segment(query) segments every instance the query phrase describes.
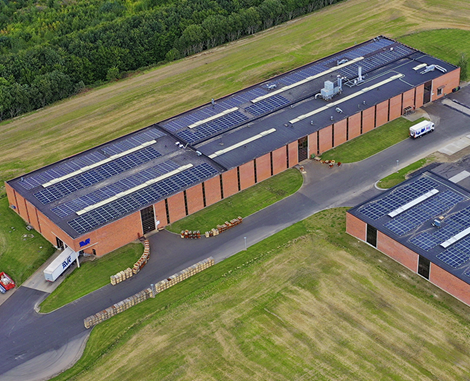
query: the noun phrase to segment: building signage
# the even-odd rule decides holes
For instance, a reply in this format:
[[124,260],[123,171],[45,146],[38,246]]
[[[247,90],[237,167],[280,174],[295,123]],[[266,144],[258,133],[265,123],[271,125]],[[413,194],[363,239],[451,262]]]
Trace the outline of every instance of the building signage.
[[87,240],[82,241],[79,243],[80,247],[86,246],[86,245],[90,244],[91,240],[90,242],[90,238],[85,239]]

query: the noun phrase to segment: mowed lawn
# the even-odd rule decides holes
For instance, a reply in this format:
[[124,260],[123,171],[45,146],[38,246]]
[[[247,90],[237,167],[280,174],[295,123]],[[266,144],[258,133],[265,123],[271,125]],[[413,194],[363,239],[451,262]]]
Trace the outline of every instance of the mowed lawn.
[[47,241],[37,232],[33,230],[29,231],[26,228],[26,223],[12,210],[9,207],[8,199],[5,197],[0,197],[0,272],[5,272],[12,277],[16,284],[20,285],[42,264],[53,254],[55,250],[51,244]]
[[301,186],[303,182],[303,178],[298,169],[293,168],[285,171],[275,176],[265,180],[241,192],[220,201],[198,212],[188,216],[168,226],[167,229],[172,232],[179,233],[183,230],[199,231],[203,234],[218,225],[231,220],[240,216],[244,218],[296,192]]
[[464,305],[369,246],[345,233],[345,208],[321,212],[216,265],[202,273],[99,325],[93,330],[83,357],[75,366],[56,379],[68,380],[320,380],[461,380],[469,378],[470,348],[470,308]]

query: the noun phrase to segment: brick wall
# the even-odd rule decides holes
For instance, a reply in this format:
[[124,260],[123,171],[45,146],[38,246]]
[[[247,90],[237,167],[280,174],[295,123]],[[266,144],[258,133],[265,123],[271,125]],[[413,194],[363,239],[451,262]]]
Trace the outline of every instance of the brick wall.
[[318,150],[317,143],[317,139],[318,133],[316,132],[309,135],[308,136],[308,153],[310,158],[313,155],[317,155],[317,148]]
[[430,274],[429,280],[434,284],[470,306],[470,285],[451,274],[433,263],[431,263]]
[[166,212],[165,201],[163,200],[153,205],[154,209],[155,217],[157,221],[160,221],[160,224],[156,227],[158,228],[162,228],[166,226],[168,224]]
[[361,121],[361,113],[358,113],[348,118],[348,140],[350,140],[360,135]]
[[220,178],[218,175],[215,177],[205,181],[204,184],[205,184],[205,188],[206,206],[212,205],[220,200],[221,200]]
[[343,120],[338,122],[334,124],[334,145],[335,147],[343,143],[347,140],[346,135],[347,124],[347,120],[345,119]]
[[186,192],[187,199],[188,213],[191,214],[196,212],[204,208],[202,188],[202,184],[199,184],[187,189]]
[[401,116],[402,114],[402,109],[401,104],[402,100],[402,96],[401,94],[399,95],[394,97],[390,99],[390,101],[389,120],[393,120]]
[[257,179],[258,183],[270,177],[271,175],[271,164],[270,155],[269,153],[267,154],[262,156],[256,159]]
[[378,127],[388,122],[389,105],[389,101],[387,100],[376,105],[376,122],[375,126]]
[[238,181],[237,168],[234,168],[222,174],[223,184],[223,192],[224,198],[226,198],[238,192]]
[[362,131],[363,134],[375,128],[375,107],[372,107],[367,109],[362,112],[362,122],[363,126]]
[[172,223],[186,216],[185,205],[184,200],[184,196],[183,191],[172,196],[168,197],[168,206],[170,218],[170,222]]
[[275,175],[287,169],[287,159],[286,150],[285,146],[284,146],[272,152],[273,168],[273,175]]
[[351,235],[363,241],[366,241],[366,228],[367,224],[358,218],[353,215],[349,213],[346,213],[346,232]]
[[[431,102],[442,97],[447,94],[451,93],[453,88],[459,87],[460,75],[460,68],[458,68],[441,76],[433,80]],[[443,87],[441,95],[438,95],[438,87]]]
[[[298,145],[297,141],[293,142],[288,144],[289,156],[289,167],[292,167],[298,164]],[[315,153],[316,155],[316,136],[315,139]],[[311,144],[309,140],[309,150],[310,148],[310,144]]]
[[330,125],[318,131],[319,137],[319,150],[320,154],[332,148],[332,126]]
[[416,101],[415,107],[418,108],[422,107],[423,105],[424,88],[424,84],[419,86],[416,89],[415,97]]
[[254,171],[254,161],[248,161],[250,162],[244,164],[239,167],[240,181],[241,190],[245,189],[255,184]]
[[403,93],[403,109],[405,109],[407,107],[414,107],[415,88],[412,89]]
[[377,231],[377,249],[392,258],[406,267],[416,273],[418,268],[418,263],[419,255],[408,248],[389,237],[382,233],[383,232]]

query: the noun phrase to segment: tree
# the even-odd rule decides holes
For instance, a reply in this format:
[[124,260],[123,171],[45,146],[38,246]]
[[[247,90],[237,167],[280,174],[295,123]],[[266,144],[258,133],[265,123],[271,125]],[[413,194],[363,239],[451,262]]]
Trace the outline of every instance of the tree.
[[465,53],[461,53],[458,64],[456,65],[460,67],[460,80],[463,81],[467,80],[468,60],[468,59]]
[[120,78],[120,74],[119,69],[115,66],[110,68],[109,68],[107,72],[106,78],[108,81],[112,81],[117,80]]

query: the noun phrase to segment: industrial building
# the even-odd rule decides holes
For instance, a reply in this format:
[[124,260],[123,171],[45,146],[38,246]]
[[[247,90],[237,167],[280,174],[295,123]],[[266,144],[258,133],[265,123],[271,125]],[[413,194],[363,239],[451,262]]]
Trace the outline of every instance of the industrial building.
[[317,155],[382,125],[453,91],[459,84],[459,68],[388,38],[380,36],[261,83],[104,144],[7,182],[6,189],[10,205],[23,219],[57,247],[66,245],[74,250],[97,255],[103,255],[148,233],[171,223],[296,165],[313,154]]
[[431,170],[416,176],[368,201],[348,211],[346,222],[348,233],[369,244],[465,303],[470,305],[470,174],[470,163],[468,158],[457,164],[443,164]]

